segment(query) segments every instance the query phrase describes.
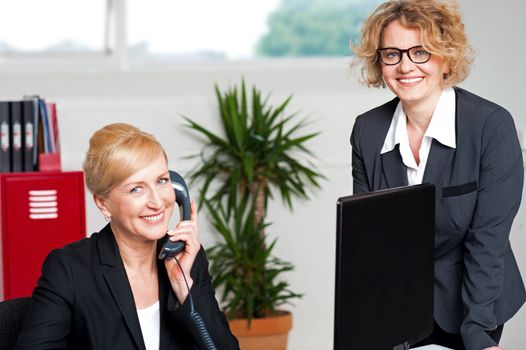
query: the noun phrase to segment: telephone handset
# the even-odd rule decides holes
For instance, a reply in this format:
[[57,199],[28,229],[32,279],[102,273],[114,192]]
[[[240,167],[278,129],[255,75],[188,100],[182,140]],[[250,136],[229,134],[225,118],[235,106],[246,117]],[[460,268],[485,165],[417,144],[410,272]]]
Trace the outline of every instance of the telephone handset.
[[[183,178],[177,173],[173,171],[169,171],[169,175],[172,186],[175,192],[175,200],[180,209],[180,220],[190,220],[191,216],[190,200],[188,188]],[[204,322],[198,312],[195,310],[192,296],[185,276],[184,279],[188,291],[188,295],[190,302],[190,317],[194,323],[204,345],[207,350],[217,350],[215,345],[207,330]],[[162,245],[158,258],[162,260],[162,259],[174,257],[184,277],[184,272],[179,262],[176,257],[178,253],[184,250],[186,244],[182,241],[173,242],[167,238],[166,242]]]
[[[177,172],[169,170],[169,174],[170,180],[175,192],[175,200],[178,205],[180,209],[180,220],[190,220],[191,216],[190,200],[188,188],[184,179]],[[185,244],[183,241],[178,241],[174,242],[168,239],[163,245],[159,254],[158,258],[163,259],[176,256],[180,252],[184,250]]]

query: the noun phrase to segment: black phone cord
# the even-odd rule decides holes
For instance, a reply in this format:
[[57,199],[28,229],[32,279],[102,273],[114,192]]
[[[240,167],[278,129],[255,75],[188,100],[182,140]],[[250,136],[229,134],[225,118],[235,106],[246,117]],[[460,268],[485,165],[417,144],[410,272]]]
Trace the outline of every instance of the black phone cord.
[[187,280],[184,272],[180,264],[178,259],[174,256],[173,256],[183,276],[188,292],[188,296],[190,304],[190,317],[196,326],[202,341],[204,344],[207,350],[217,350],[217,349],[210,336],[208,332],[205,324],[200,315],[194,308],[193,300]]

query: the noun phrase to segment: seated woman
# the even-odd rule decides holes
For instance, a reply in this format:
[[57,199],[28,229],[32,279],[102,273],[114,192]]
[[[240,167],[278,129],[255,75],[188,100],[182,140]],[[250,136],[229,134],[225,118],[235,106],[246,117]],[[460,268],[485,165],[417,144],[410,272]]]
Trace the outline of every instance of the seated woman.
[[189,314],[190,310],[187,285],[175,259],[158,260],[159,241],[168,233],[172,241],[183,240],[185,247],[178,259],[188,283],[196,311],[200,314],[217,349],[239,349],[238,343],[217,303],[204,251],[200,244],[195,202],[191,206],[191,219],[179,222],[174,230],[168,231],[169,220],[175,205],[175,195],[169,179],[166,153],[155,137],[127,124],[111,124],[95,132],[91,138],[84,165],[86,183],[98,208],[109,223],[99,232],[87,238],[51,252],[43,264],[42,273],[33,294],[33,302],[17,344],[17,349],[190,349],[206,349]]

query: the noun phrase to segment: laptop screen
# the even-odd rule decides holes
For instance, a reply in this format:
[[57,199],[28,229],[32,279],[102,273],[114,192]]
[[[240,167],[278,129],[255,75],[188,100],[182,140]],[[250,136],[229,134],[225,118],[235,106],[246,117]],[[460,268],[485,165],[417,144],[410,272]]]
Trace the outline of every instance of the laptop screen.
[[403,348],[404,344],[414,344],[431,334],[433,326],[435,192],[434,185],[424,184],[379,191],[339,198],[337,205],[337,241],[336,264],[334,349],[357,349],[382,350]]

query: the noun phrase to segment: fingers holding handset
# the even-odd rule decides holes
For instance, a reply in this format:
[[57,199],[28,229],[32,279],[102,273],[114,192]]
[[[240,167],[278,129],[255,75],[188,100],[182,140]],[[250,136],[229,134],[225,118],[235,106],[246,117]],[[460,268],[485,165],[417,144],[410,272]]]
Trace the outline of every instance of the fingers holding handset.
[[[190,220],[186,220],[180,221],[172,231],[168,231],[169,239],[172,241],[182,241],[185,243],[185,247],[183,251],[176,256],[179,262],[188,282],[190,288],[191,288],[192,282],[190,275],[191,268],[200,249],[199,233],[197,219],[197,207],[194,201],[191,204],[191,215]],[[186,287],[183,276],[175,260],[176,259],[166,259],[165,262],[169,277],[172,287],[180,302],[182,302],[186,299],[187,293]]]
[[185,241],[185,248],[183,252],[177,257],[180,258],[187,254],[196,256],[200,248],[199,232],[198,228],[197,215],[197,207],[195,203],[196,202],[192,202],[190,207],[191,209],[191,215],[190,220],[182,220],[176,225],[175,229],[167,232],[171,241]]

